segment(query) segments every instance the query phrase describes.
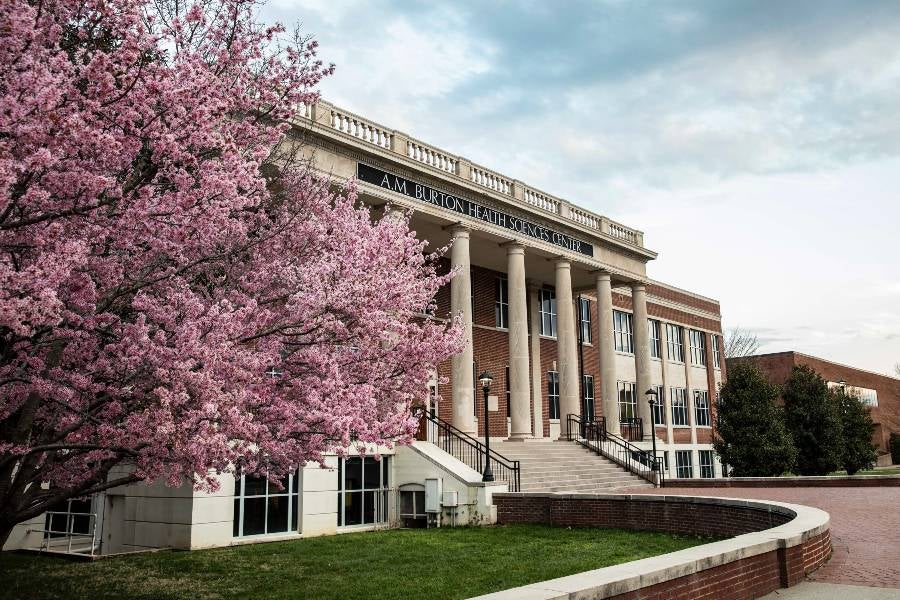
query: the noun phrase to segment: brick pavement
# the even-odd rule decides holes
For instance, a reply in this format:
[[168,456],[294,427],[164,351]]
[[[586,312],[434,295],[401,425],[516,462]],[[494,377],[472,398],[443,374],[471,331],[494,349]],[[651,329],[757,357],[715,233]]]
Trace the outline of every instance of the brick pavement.
[[856,488],[668,488],[649,490],[641,488],[633,490],[634,494],[649,493],[672,495],[689,495],[772,500],[817,507],[829,513],[831,518],[831,532],[834,552],[830,562],[809,576],[811,580],[824,582],[900,589],[900,487],[872,488]]

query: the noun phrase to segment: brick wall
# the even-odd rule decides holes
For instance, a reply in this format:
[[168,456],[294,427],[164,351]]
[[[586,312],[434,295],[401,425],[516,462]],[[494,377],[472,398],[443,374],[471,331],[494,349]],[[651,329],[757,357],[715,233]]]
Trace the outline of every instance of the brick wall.
[[758,598],[783,587],[791,587],[802,581],[806,574],[816,569],[827,560],[831,550],[830,533],[826,531],[802,544],[786,549],[781,549],[734,561],[708,569],[611,597],[617,600],[740,600]]
[[826,380],[835,382],[843,380],[850,386],[877,390],[878,406],[872,409],[871,415],[877,426],[874,442],[881,452],[889,452],[889,437],[891,432],[900,433],[900,379],[853,368],[795,352],[778,353],[761,355],[747,358],[758,366],[772,383],[781,385],[788,379],[794,366],[805,365],[813,369]]
[[494,495],[498,523],[544,523],[557,526],[616,528],[635,530],[662,531],[672,533],[711,536],[734,536],[771,528],[788,522],[792,517],[779,513],[744,507],[680,501],[676,499],[631,500],[627,495],[617,499],[544,495],[540,497],[530,496]]
[[[690,502],[669,498],[652,501],[645,498],[637,500],[627,496],[616,498],[497,494],[493,499],[498,508],[498,523],[543,523],[560,526],[606,527],[716,536],[735,536],[776,527],[794,518],[784,513],[748,506],[723,505],[718,503]],[[615,596],[618,600],[694,600],[698,599],[723,600],[758,598],[780,588],[796,585],[808,574],[824,564],[831,552],[830,531],[826,530],[799,544],[732,561]]]
[[[491,436],[507,436],[506,368],[509,363],[508,331],[495,328],[495,281],[505,273],[472,266],[472,281],[475,303],[473,318],[473,345],[476,374],[486,370],[493,374],[494,380],[490,394],[498,396],[498,411],[490,414]],[[598,304],[593,296],[585,295],[590,300],[591,318],[591,343],[583,346],[583,362],[584,374],[594,376],[595,417],[603,416],[598,348],[599,334]],[[558,359],[558,348],[556,339],[540,338],[541,358],[540,370],[544,436],[550,436],[549,415],[548,373]],[[651,297],[648,302],[648,311],[653,317],[720,332],[722,327],[719,321],[702,317],[654,304]],[[440,397],[439,413],[442,418],[452,422],[452,389],[450,381],[451,364],[448,360],[438,368],[439,375],[449,380],[439,388]],[[450,313],[450,286],[446,286],[437,293],[437,316],[444,317]],[[479,388],[475,400],[475,411],[479,425],[479,435],[483,435],[483,397]],[[631,297],[613,293],[614,307],[631,311]],[[690,443],[690,430],[686,429],[676,432],[676,443]],[[440,271],[445,272],[449,269],[449,261],[443,260]],[[711,404],[714,397],[714,385],[709,388]],[[528,310],[530,315],[532,308],[529,299]],[[679,297],[693,298],[680,293]],[[651,286],[655,289],[664,290],[659,286]],[[710,435],[698,432],[701,437]],[[560,428],[565,428],[564,418]],[[698,308],[711,308],[694,305]]]
[[900,476],[857,476],[848,477],[810,477],[732,478],[706,479],[667,479],[664,485],[668,488],[733,488],[812,487],[825,487],[829,488],[844,487],[900,487]]

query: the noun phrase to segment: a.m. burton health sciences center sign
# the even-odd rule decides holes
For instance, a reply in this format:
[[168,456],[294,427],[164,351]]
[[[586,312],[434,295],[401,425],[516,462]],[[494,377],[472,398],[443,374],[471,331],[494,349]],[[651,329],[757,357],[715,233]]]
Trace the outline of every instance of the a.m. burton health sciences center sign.
[[505,228],[520,234],[537,239],[589,256],[593,256],[593,246],[565,234],[555,231],[521,218],[479,204],[467,199],[437,190],[431,187],[384,171],[362,163],[358,163],[358,179],[402,195]]

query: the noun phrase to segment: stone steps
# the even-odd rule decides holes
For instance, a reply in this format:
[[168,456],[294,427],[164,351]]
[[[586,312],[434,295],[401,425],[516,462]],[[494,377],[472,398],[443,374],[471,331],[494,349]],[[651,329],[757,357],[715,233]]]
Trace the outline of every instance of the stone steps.
[[519,461],[521,470],[521,487],[523,492],[550,493],[607,493],[618,489],[638,487],[653,487],[649,483],[609,460],[573,442],[554,442],[543,443],[513,442],[492,443],[492,448],[509,459]]

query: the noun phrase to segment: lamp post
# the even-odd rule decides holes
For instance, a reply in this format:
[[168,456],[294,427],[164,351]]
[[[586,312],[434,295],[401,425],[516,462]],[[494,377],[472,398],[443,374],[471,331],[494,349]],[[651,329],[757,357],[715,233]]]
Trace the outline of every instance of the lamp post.
[[490,455],[489,442],[490,438],[489,427],[489,415],[488,398],[491,385],[493,378],[490,372],[484,371],[479,377],[483,392],[484,402],[484,420],[485,442],[485,467],[483,473],[483,482],[494,482],[494,477],[492,471],[490,461]]
[[658,401],[657,392],[651,388],[646,391],[645,394],[648,398],[648,402],[651,408],[651,421],[650,425],[651,429],[651,434],[653,458],[653,467],[654,471],[658,472],[656,445],[655,422],[655,411]]

